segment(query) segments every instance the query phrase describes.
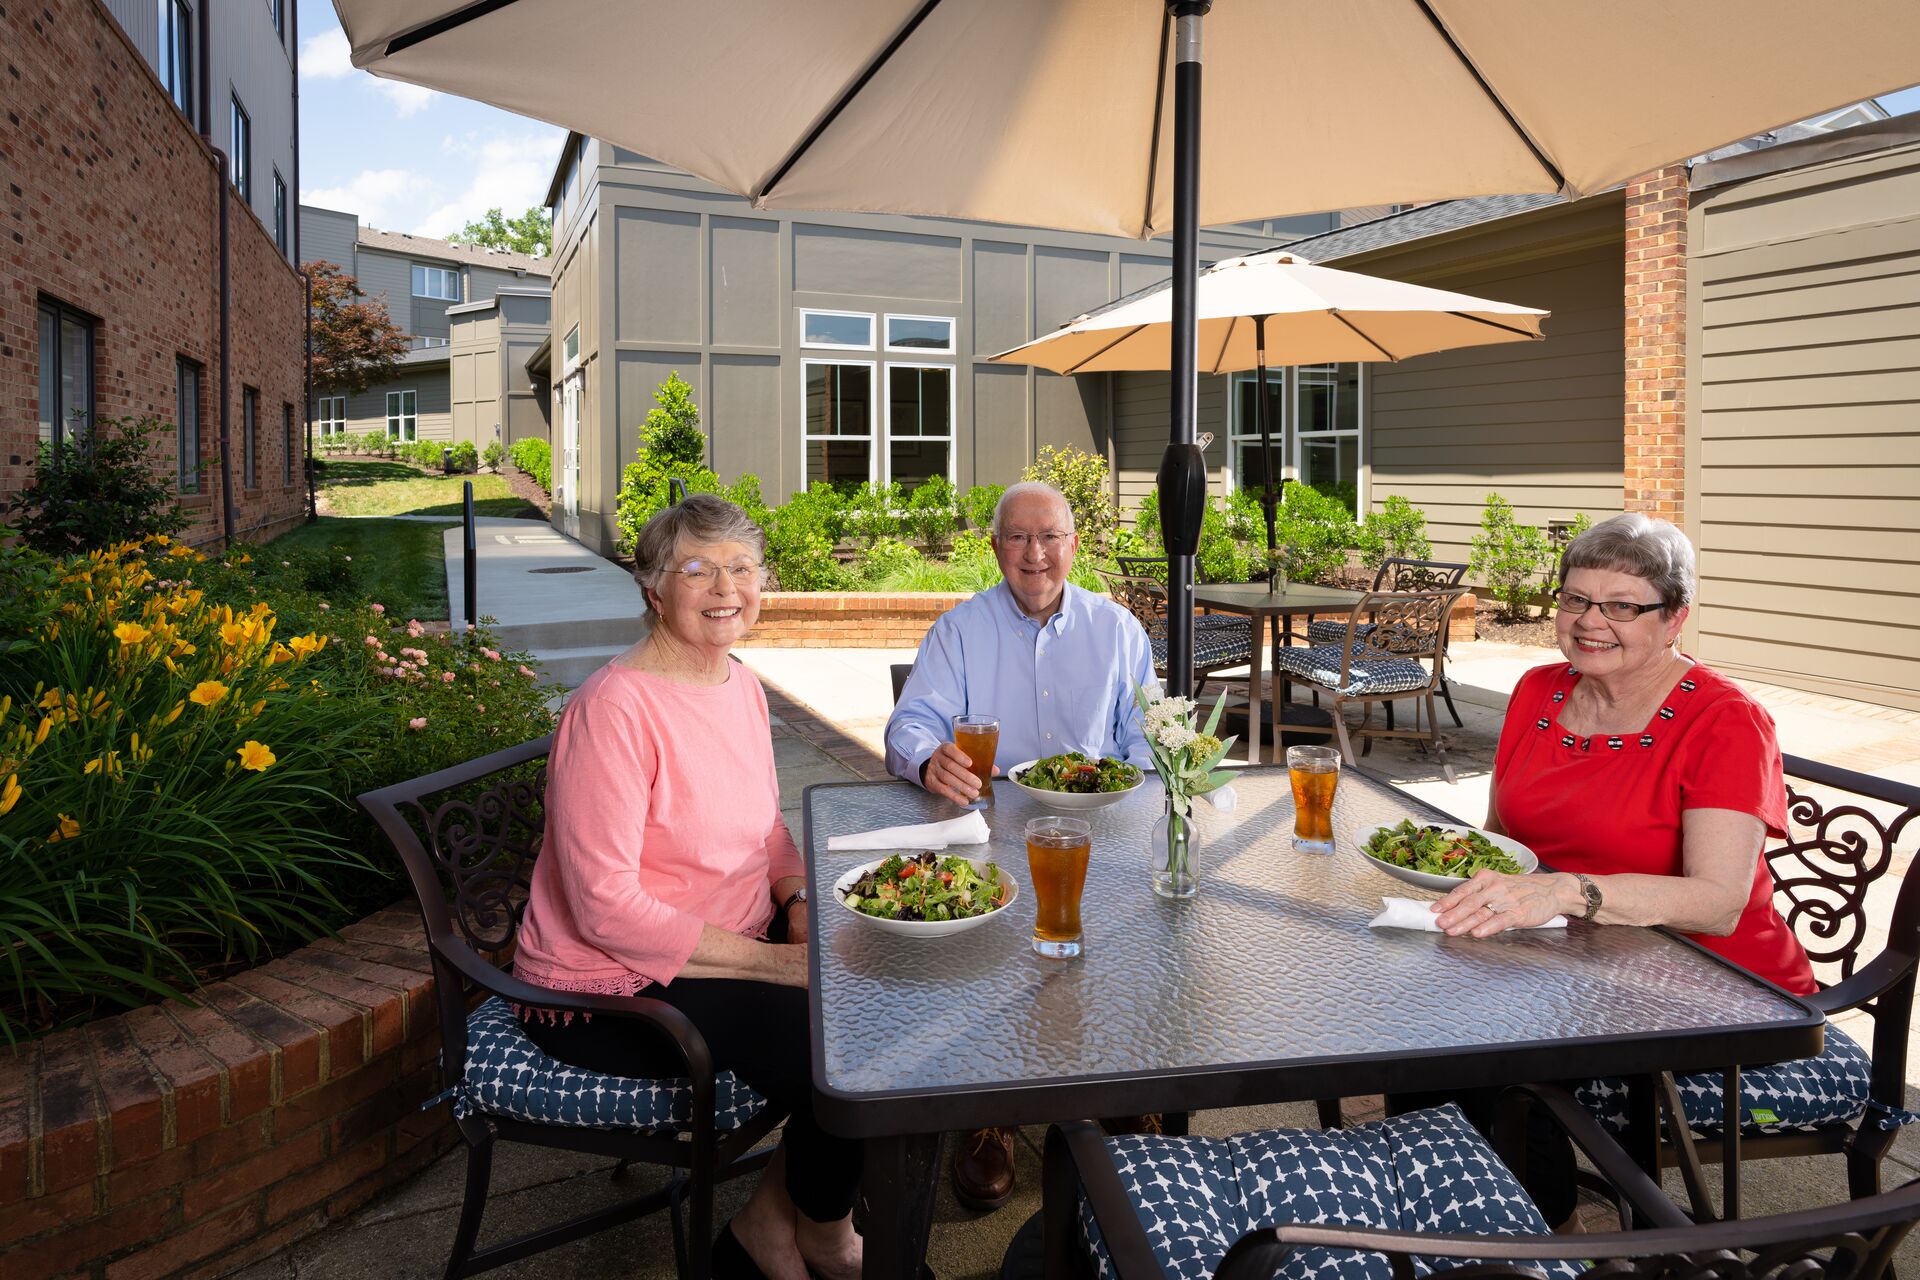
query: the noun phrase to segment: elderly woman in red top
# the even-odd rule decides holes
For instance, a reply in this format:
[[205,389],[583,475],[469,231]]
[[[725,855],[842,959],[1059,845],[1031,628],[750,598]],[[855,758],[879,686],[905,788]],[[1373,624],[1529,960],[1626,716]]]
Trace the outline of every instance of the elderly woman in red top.
[[[765,696],[755,677],[728,653],[758,618],[763,534],[739,508],[711,495],[694,495],[652,517],[638,537],[634,558],[653,624],[634,646],[589,678],[570,699],[554,736],[549,765],[548,823],[520,935],[515,974],[553,989],[647,995],[678,1007],[704,1035],[717,1070],[728,1070],[790,1114],[779,1153],[714,1248],[716,1276],[764,1274],[777,1280],[852,1280],[860,1271],[861,1249],[850,1218],[860,1174],[860,1145],[825,1133],[813,1117],[809,1052],[804,865],[781,816]],[[526,1033],[554,1059],[591,1070],[627,1076],[680,1075],[685,1068],[664,1038],[641,1022],[611,1019],[534,1019]]]
[[1767,835],[1785,835],[1786,799],[1781,758],[1769,714],[1733,683],[1678,651],[1677,638],[1696,593],[1694,548],[1673,524],[1632,512],[1598,524],[1569,543],[1561,562],[1555,633],[1566,660],[1525,674],[1511,697],[1495,760],[1487,826],[1526,844],[1558,873],[1511,877],[1483,871],[1435,904],[1447,933],[1483,936],[1565,915],[1601,922],[1669,926],[1765,979],[1799,995],[1816,989],[1807,955],[1774,908],[1772,876],[1760,853]]

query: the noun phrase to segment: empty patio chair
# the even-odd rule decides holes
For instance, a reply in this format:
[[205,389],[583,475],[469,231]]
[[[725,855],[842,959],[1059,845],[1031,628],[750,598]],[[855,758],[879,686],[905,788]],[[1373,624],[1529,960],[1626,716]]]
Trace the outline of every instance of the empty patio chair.
[[[1243,616],[1195,614],[1193,632],[1193,697],[1199,699],[1206,683],[1218,671],[1251,664],[1252,657],[1252,620]],[[1137,617],[1147,631],[1156,673],[1164,680],[1167,676],[1167,603],[1164,580],[1145,574],[1129,574],[1096,570],[1109,594]],[[1122,557],[1123,561],[1141,562],[1141,558]]]
[[[1444,562],[1394,557],[1383,560],[1369,589],[1375,592],[1407,592],[1445,590],[1460,586],[1469,565],[1458,562]],[[1346,632],[1347,618],[1312,618],[1307,629],[1308,645],[1338,644]],[[1452,700],[1450,683],[1443,676],[1438,690],[1457,728],[1464,724]],[[1393,723],[1393,706],[1386,706],[1389,728]]]
[[1135,1280],[1349,1280],[1396,1280],[1421,1275],[1575,1277],[1589,1270],[1607,1276],[1756,1278],[1761,1276],[1830,1274],[1876,1280],[1920,1214],[1920,1185],[1835,1208],[1735,1223],[1693,1224],[1591,1119],[1558,1089],[1530,1088],[1510,1094],[1543,1107],[1582,1148],[1616,1196],[1627,1231],[1554,1236],[1513,1173],[1454,1106],[1416,1112],[1344,1130],[1265,1130],[1222,1139],[1124,1135],[1108,1138],[1085,1121],[1054,1127],[1047,1138],[1042,1234],[1047,1276]]
[[[1336,735],[1346,762],[1356,763],[1343,711],[1348,704],[1361,704],[1362,720],[1354,732],[1366,739],[1368,750],[1374,737],[1417,738],[1434,750],[1451,781],[1452,775],[1438,731],[1432,696],[1444,677],[1445,636],[1452,604],[1464,591],[1459,588],[1431,592],[1366,594],[1350,609],[1342,639],[1332,644],[1280,648],[1274,655],[1275,673],[1283,682],[1283,699],[1290,696],[1286,686],[1297,682],[1331,698],[1331,728],[1302,727],[1300,731]],[[1373,704],[1412,700],[1415,706],[1413,728],[1372,727]]]
[[[1682,1170],[1697,1217],[1711,1216],[1701,1171],[1703,1162],[1724,1163],[1722,1211],[1729,1218],[1739,1213],[1739,1161],[1814,1154],[1843,1154],[1853,1197],[1880,1192],[1880,1167],[1902,1125],[1917,1118],[1902,1109],[1912,1008],[1920,959],[1920,878],[1906,869],[1920,844],[1920,788],[1787,755],[1789,832],[1785,841],[1764,851],[1775,878],[1775,905],[1812,960],[1824,987],[1809,1000],[1830,1017],[1858,1008],[1872,1015],[1871,1043],[1864,1048],[1829,1021],[1823,1053],[1816,1059],[1747,1067],[1737,1074],[1742,1124],[1728,1131],[1724,1116],[1725,1080],[1719,1072],[1663,1079],[1657,1091],[1661,1114],[1658,1159]],[[1576,1088],[1576,1094],[1612,1132],[1629,1130],[1628,1091],[1623,1080],[1594,1080]],[[1869,897],[1888,874],[1902,876],[1884,941],[1876,939],[1883,901],[1869,914]],[[1656,1141],[1644,1123],[1638,1142]]]
[[[679,1273],[702,1280],[709,1274],[714,1185],[764,1166],[772,1150],[752,1150],[785,1118],[728,1072],[714,1072],[705,1040],[677,1009],[648,998],[560,992],[523,983],[510,972],[522,913],[544,833],[545,762],[551,739],[544,738],[357,797],[399,854],[407,870],[426,929],[442,1039],[441,1062],[457,1129],[469,1149],[465,1197],[445,1273],[449,1278],[475,1274],[664,1208],[670,1210]],[[483,1249],[474,1248],[486,1205],[494,1146],[501,1140],[617,1158],[616,1178],[630,1162],[654,1163],[682,1171],[659,1189]],[[569,1015],[632,1018],[651,1023],[678,1048],[688,1066],[683,1078],[612,1077],[558,1063],[525,1036],[514,1005]],[[688,1205],[688,1227],[683,1239],[679,1207]]]

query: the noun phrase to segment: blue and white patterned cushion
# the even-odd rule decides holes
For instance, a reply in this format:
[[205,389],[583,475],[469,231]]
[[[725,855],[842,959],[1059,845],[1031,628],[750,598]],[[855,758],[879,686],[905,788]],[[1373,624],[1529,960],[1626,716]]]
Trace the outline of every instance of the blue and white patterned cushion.
[[[485,1001],[468,1016],[465,1079],[453,1089],[456,1114],[463,1116],[476,1111],[532,1122],[574,1127],[671,1133],[691,1127],[692,1084],[685,1078],[632,1078],[592,1072],[554,1060],[530,1040],[510,1004],[496,996]],[[715,1084],[715,1129],[726,1132],[740,1127],[765,1107],[763,1099],[729,1072],[719,1072]]]
[[[1549,1229],[1523,1190],[1457,1108],[1452,1105],[1339,1130],[1269,1130],[1216,1139],[1128,1135],[1107,1140],[1107,1147],[1164,1273],[1179,1280],[1206,1280],[1238,1237],[1259,1227],[1299,1223],[1419,1231],[1513,1234],[1544,1233]],[[1311,1249],[1292,1253],[1279,1274],[1287,1280],[1390,1280],[1391,1266],[1382,1255]],[[1083,1241],[1103,1278],[1114,1274],[1104,1242],[1083,1198],[1079,1213]],[[1574,1277],[1582,1270],[1569,1262],[1534,1262],[1549,1277]],[[1428,1259],[1414,1260],[1418,1275],[1436,1269]]]
[[[1740,1078],[1743,1134],[1806,1131],[1837,1124],[1850,1124],[1867,1114],[1867,1123],[1886,1130],[1920,1119],[1911,1113],[1891,1110],[1870,1101],[1872,1063],[1867,1053],[1832,1022],[1826,1024],[1823,1052],[1817,1057],[1743,1069]],[[1724,1077],[1710,1072],[1676,1078],[1683,1111],[1690,1128],[1699,1135],[1720,1133],[1724,1119]],[[1576,1098],[1609,1130],[1619,1134],[1627,1128],[1628,1086],[1623,1078],[1601,1078],[1584,1082],[1574,1090]]]
[[[1251,661],[1251,624],[1248,618],[1217,615],[1197,615],[1194,620],[1193,644],[1195,666],[1205,668],[1240,665]],[[1149,642],[1156,667],[1165,667],[1167,659],[1167,640],[1164,626],[1157,625],[1149,631]]]
[[[1307,635],[1308,644],[1316,646],[1324,645],[1336,647],[1344,642],[1347,633],[1348,621],[1344,618],[1312,619],[1308,624]],[[1363,637],[1372,631],[1375,624],[1365,623],[1355,629],[1356,638]]]
[[1296,678],[1309,681],[1346,696],[1399,692],[1427,687],[1430,680],[1429,672],[1416,660],[1396,658],[1354,659],[1349,666],[1349,684],[1340,686],[1341,651],[1338,645],[1282,648],[1275,655],[1275,668]]

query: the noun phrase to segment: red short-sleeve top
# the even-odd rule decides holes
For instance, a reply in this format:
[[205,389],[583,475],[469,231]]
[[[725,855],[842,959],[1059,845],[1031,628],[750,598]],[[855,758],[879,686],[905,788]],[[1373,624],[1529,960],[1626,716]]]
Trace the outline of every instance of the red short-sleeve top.
[[[1624,735],[1577,735],[1560,727],[1559,712],[1581,676],[1564,662],[1533,669],[1520,680],[1509,703],[1494,766],[1498,816],[1507,831],[1559,871],[1683,875],[1682,814],[1687,809],[1726,808],[1758,817],[1775,839],[1785,835],[1786,791],[1773,722],[1765,709],[1729,680],[1697,663],[1678,680],[1642,732]],[[1751,895],[1735,930],[1727,937],[1692,936],[1693,940],[1792,993],[1806,994],[1817,989],[1807,955],[1773,906],[1773,879],[1764,857],[1757,862]]]

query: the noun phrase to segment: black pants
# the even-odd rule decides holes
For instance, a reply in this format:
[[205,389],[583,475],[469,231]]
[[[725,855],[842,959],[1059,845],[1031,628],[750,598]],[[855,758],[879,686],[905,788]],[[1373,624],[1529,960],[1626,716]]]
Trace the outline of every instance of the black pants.
[[[1535,1106],[1527,1110],[1524,1175],[1521,1182],[1550,1228],[1557,1226],[1573,1215],[1578,1203],[1577,1167],[1572,1143],[1547,1113]],[[1395,1094],[1386,1097],[1386,1111],[1390,1116],[1451,1103],[1456,1103],[1475,1128],[1492,1142],[1498,1100],[1506,1090],[1489,1087],[1446,1092]]]
[[[746,980],[685,978],[646,988],[642,994],[677,1007],[705,1037],[716,1071],[730,1070],[776,1107],[787,1111],[785,1186],[800,1211],[816,1223],[843,1219],[853,1207],[861,1176],[863,1144],[830,1135],[820,1128],[813,1114],[807,994],[804,989]],[[646,1024],[623,1018],[575,1018],[565,1023],[530,1018],[525,1024],[529,1037],[549,1055],[568,1064],[608,1074],[642,1076],[684,1076],[684,1064],[663,1034]],[[784,919],[775,919],[776,930],[784,936]]]

